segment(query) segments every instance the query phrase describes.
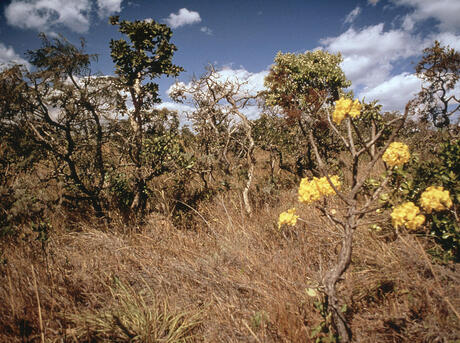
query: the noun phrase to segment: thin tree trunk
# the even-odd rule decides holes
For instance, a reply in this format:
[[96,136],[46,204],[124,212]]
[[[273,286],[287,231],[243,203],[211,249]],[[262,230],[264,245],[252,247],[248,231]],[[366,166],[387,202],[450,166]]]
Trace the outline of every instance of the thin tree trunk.
[[348,224],[345,230],[345,235],[342,242],[342,246],[340,251],[334,268],[328,271],[323,279],[323,283],[325,287],[325,292],[327,296],[327,302],[331,309],[333,323],[339,336],[340,342],[345,342],[343,343],[351,342],[352,335],[351,331],[346,322],[344,315],[341,310],[336,293],[336,285],[345,271],[346,271],[350,264],[351,260],[353,236],[353,230]]

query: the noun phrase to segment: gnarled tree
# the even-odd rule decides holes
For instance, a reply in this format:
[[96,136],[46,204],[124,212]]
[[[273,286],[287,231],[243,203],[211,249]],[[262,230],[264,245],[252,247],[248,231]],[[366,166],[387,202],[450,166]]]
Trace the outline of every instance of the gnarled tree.
[[440,128],[448,127],[454,114],[460,110],[460,96],[455,94],[455,87],[460,77],[460,53],[449,47],[443,46],[436,40],[434,46],[424,49],[424,55],[416,67],[416,74],[423,82],[422,89],[418,94],[417,101],[419,106],[418,111],[423,119],[432,121],[435,127]]
[[[257,95],[250,93],[245,87],[245,83],[235,79],[226,78],[210,66],[207,71],[201,78],[193,80],[188,86],[180,83],[175,86],[169,96],[180,102],[187,102],[194,106],[195,110],[188,115],[199,138],[199,149],[204,154],[198,158],[198,171],[206,186],[209,179],[213,177],[213,171],[218,168],[224,171],[225,175],[231,175],[234,170],[242,167],[241,163],[235,163],[230,160],[245,158],[246,179],[242,194],[246,213],[251,215],[252,211],[249,194],[253,178],[255,161],[254,154],[255,145],[253,134],[253,124],[244,112],[248,106],[255,106]],[[232,151],[234,156],[229,157]],[[240,132],[244,133],[238,136]]]
[[15,66],[7,73],[2,73],[2,87],[7,89],[0,96],[2,112],[9,124],[24,125],[22,132],[27,132],[29,138],[47,152],[54,169],[54,178],[63,181],[68,191],[63,196],[74,201],[89,201],[98,216],[104,216],[103,201],[101,195],[104,185],[107,166],[104,148],[110,134],[104,124],[112,118],[113,111],[122,100],[117,91],[112,78],[92,75],[90,68],[90,63],[93,56],[87,54],[83,51],[84,43],[79,49],[62,38],[58,38],[51,41],[42,35],[43,44],[41,48],[27,52],[33,71],[29,71]]

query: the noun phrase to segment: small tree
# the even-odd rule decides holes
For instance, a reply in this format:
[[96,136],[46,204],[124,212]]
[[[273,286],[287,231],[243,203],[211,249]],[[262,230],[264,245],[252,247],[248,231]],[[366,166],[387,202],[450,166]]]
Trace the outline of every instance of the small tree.
[[[280,108],[285,115],[298,123],[304,138],[308,138],[308,132],[313,128],[315,139],[321,142],[320,149],[327,146],[327,150],[322,151],[325,157],[332,153],[332,149],[337,149],[333,136],[329,134],[329,130],[325,130],[327,126],[327,121],[325,117],[321,120],[317,120],[319,115],[338,98],[343,90],[351,84],[346,78],[340,66],[342,59],[340,54],[335,55],[321,50],[309,51],[302,54],[283,53],[279,52],[275,58],[275,62],[265,80],[265,85],[268,89],[265,95],[267,105]],[[311,147],[307,144],[307,164],[306,168],[311,169],[315,167]]]
[[[334,111],[327,113],[330,129],[340,140],[345,147],[350,159],[346,164],[346,169],[351,171],[350,178],[342,182],[338,175],[331,175],[328,166],[319,152],[318,145],[312,130],[308,130],[308,138],[319,167],[321,178],[314,177],[311,181],[307,178],[302,179],[299,188],[299,201],[308,205],[314,205],[341,234],[341,246],[336,261],[332,263],[324,275],[322,281],[322,285],[325,296],[326,311],[331,314],[332,323],[341,342],[351,342],[352,334],[344,315],[336,287],[351,262],[354,232],[362,225],[367,214],[373,212],[380,207],[376,202],[390,179],[390,175],[385,176],[378,180],[378,185],[370,189],[365,185],[378,161],[383,157],[390,167],[404,164],[410,157],[407,146],[399,142],[391,144],[404,123],[411,104],[406,105],[405,115],[397,117],[383,124],[380,130],[376,132],[361,130],[357,122],[362,112],[362,105],[349,99],[342,98],[337,101]],[[294,208],[280,215],[279,224],[280,228],[283,224],[294,225],[297,219]],[[339,205],[333,206],[328,202],[327,197],[333,195],[337,195],[339,199]],[[384,134],[389,128],[392,132],[386,140]],[[341,125],[345,125],[345,135],[340,130]],[[375,147],[374,154],[370,151]]]
[[148,143],[146,139],[146,132],[157,114],[152,107],[160,101],[158,90],[158,84],[154,83],[153,79],[163,76],[176,76],[184,69],[172,63],[173,54],[177,50],[175,45],[169,42],[172,36],[172,30],[165,25],[150,21],[120,21],[118,16],[110,17],[110,24],[119,26],[119,31],[128,36],[130,43],[123,39],[110,41],[111,55],[116,67],[120,88],[128,94],[133,107],[127,111],[131,130],[127,140],[129,148],[129,157],[135,169],[134,178],[134,198],[131,208],[144,215],[148,197],[147,190],[147,182],[157,175],[158,166],[152,166],[152,161],[148,156]]
[[440,128],[448,127],[450,125],[452,116],[460,110],[460,96],[453,94],[456,85],[460,77],[460,53],[451,48],[443,46],[436,40],[433,46],[424,50],[424,55],[416,67],[416,74],[423,82],[422,89],[419,93],[417,99],[419,106],[419,112],[423,119],[432,121],[435,127]]

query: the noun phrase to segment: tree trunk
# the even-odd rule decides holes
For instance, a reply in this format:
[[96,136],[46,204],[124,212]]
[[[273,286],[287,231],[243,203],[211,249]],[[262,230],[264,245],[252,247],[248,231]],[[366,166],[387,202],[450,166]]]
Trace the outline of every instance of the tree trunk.
[[352,335],[351,331],[346,322],[344,315],[341,311],[336,292],[336,285],[339,280],[350,264],[351,260],[353,235],[353,228],[348,224],[344,233],[345,235],[342,242],[342,246],[338,257],[337,262],[333,268],[327,272],[323,280],[328,305],[332,314],[332,321],[339,337],[340,342],[351,342]]

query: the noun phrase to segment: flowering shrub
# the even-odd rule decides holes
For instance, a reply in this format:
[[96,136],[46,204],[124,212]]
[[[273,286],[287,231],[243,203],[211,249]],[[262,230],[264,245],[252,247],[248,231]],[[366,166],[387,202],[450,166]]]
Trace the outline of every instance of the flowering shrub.
[[410,158],[410,154],[408,146],[406,144],[399,142],[394,142],[390,144],[390,145],[383,155],[382,158],[385,163],[391,167],[400,166],[408,162]]
[[448,190],[444,190],[442,186],[438,187],[434,186],[430,186],[423,192],[420,199],[420,203],[422,207],[427,213],[431,214],[432,211],[442,211],[452,207],[452,201]]
[[[449,137],[445,137],[439,132],[430,134],[435,136],[430,138],[429,141],[442,141],[439,143],[427,146],[423,152],[423,159],[416,154],[403,169],[393,169],[391,173],[390,188],[401,190],[395,194],[392,202],[399,201],[411,201],[418,204],[424,210],[426,218],[426,229],[439,245],[431,249],[430,253],[441,260],[446,262],[450,260],[460,261],[460,230],[458,213],[460,200],[460,140],[453,140]],[[420,140],[427,140],[426,133],[421,133]]]
[[425,221],[425,216],[420,214],[420,209],[412,202],[407,202],[403,204],[396,207],[391,214],[392,222],[394,227],[399,227],[404,226],[410,230],[415,230],[422,225]]
[[[298,192],[298,201],[304,203],[309,204],[319,199],[323,196],[334,195],[335,191],[329,183],[326,177],[318,178],[314,177],[310,182],[307,178],[303,178],[301,181]],[[329,178],[336,189],[339,189],[341,185],[340,179],[336,175]]]
[[359,116],[361,111],[362,106],[357,99],[354,101],[350,99],[340,98],[336,103],[335,109],[333,113],[332,118],[335,123],[339,125],[346,116],[348,114],[350,117],[355,118]]
[[278,226],[279,230],[283,225],[295,226],[299,217],[299,216],[295,214],[296,210],[295,208],[291,208],[285,212],[283,212],[279,215]]

